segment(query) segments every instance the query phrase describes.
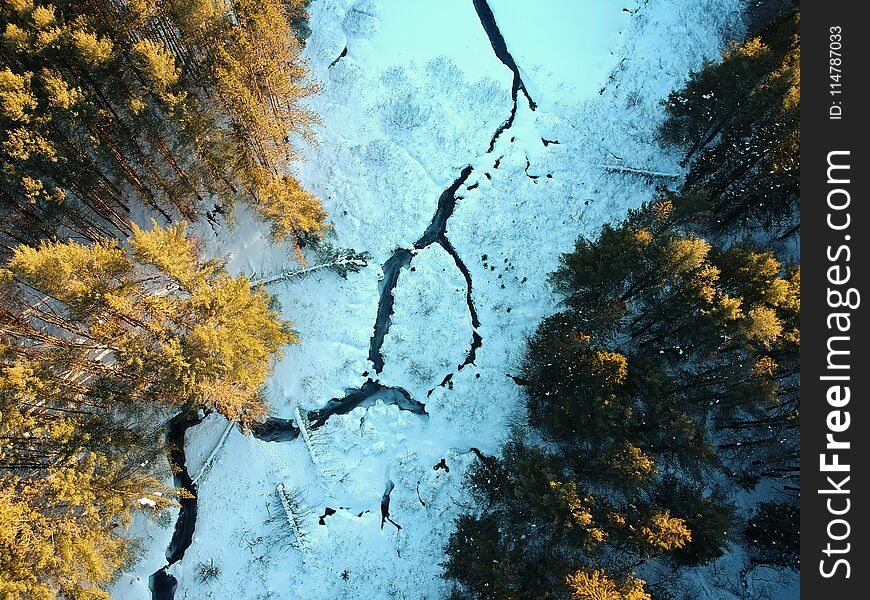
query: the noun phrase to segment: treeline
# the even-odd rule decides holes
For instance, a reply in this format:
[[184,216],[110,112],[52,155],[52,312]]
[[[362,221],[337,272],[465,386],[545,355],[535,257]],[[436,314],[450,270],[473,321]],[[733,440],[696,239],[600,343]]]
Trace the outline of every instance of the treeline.
[[[636,573],[652,565],[669,565],[676,572],[715,561],[741,542],[751,563],[793,568],[798,564],[800,270],[758,243],[793,234],[797,229],[799,193],[799,61],[798,14],[777,18],[758,36],[732,46],[718,63],[708,63],[668,98],[661,140],[683,151],[689,171],[680,187],[633,211],[618,225],[605,225],[594,242],[581,237],[550,277],[553,289],[563,301],[563,310],[543,320],[527,344],[519,381],[524,389],[528,429],[517,432],[500,457],[481,458],[469,473],[469,484],[479,509],[460,518],[446,548],[445,577],[456,583],[453,599],[657,600],[678,597],[667,581],[643,581]],[[772,481],[791,495],[759,504],[751,514],[742,514],[730,499],[737,489],[753,490],[761,481]]]
[[[203,260],[198,241],[187,234],[187,222],[221,213],[230,219],[236,202],[245,202],[273,224],[275,238],[300,247],[324,232],[326,213],[290,174],[293,136],[308,137],[315,118],[300,103],[315,90],[300,56],[308,0],[117,0],[53,1],[11,0],[0,5],[0,399],[0,596],[9,599],[106,599],[105,585],[136,557],[123,530],[137,509],[157,516],[186,492],[166,487],[166,422],[180,411],[212,410],[244,425],[263,417],[267,409],[259,391],[283,345],[297,341],[268,294],[244,277],[229,276],[220,260]],[[168,222],[141,230],[130,216],[145,212]]]
[[194,219],[207,211],[229,212],[237,201],[246,202],[273,222],[275,234],[296,244],[323,231],[325,214],[316,198],[307,193],[286,170],[294,155],[290,140],[293,135],[308,137],[314,117],[300,102],[316,90],[300,57],[301,46],[290,24],[301,20],[307,0],[228,1],[198,0],[115,0],[56,1],[11,0],[0,7],[0,193],[2,197],[1,241],[8,256],[15,245],[63,235],[93,242],[130,233],[129,208],[143,204],[166,215]]

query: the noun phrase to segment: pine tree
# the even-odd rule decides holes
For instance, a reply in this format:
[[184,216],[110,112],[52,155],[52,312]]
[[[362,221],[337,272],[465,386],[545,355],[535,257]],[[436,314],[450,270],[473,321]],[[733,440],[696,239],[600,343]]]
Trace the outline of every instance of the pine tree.
[[[177,405],[195,406],[199,404],[216,407],[214,400],[220,398],[221,410],[228,418],[242,421],[255,417],[264,411],[257,391],[267,377],[272,356],[280,353],[281,346],[295,340],[286,323],[279,320],[267,293],[253,288],[245,277],[230,277],[216,262],[199,262],[193,242],[186,237],[183,223],[163,229],[155,225],[149,232],[134,226],[130,251],[104,241],[88,247],[74,242],[43,243],[39,248],[17,247],[9,268],[28,290],[34,290],[67,311],[59,316],[69,330],[84,338],[91,350],[104,352],[100,368],[108,368],[136,381],[138,388],[135,393],[145,398],[153,394]],[[210,388],[217,385],[222,393],[234,389],[235,393],[222,395]],[[41,312],[37,319],[46,320]]]
[[700,71],[691,73],[685,87],[671,93],[665,105],[668,117],[660,130],[662,142],[686,151],[685,162],[693,161],[680,193],[674,197],[679,211],[687,218],[698,218],[696,211],[701,208],[701,221],[717,234],[745,226],[783,227],[786,236],[797,230],[796,216],[799,194],[800,61],[799,12],[771,23],[760,35],[732,45],[720,62],[707,62]]
[[[633,212],[619,228],[605,227],[597,242],[580,241],[553,276],[556,289],[564,295],[569,309],[548,319],[530,343],[526,370],[531,418],[546,413],[547,404],[562,403],[574,393],[593,405],[611,410],[614,396],[633,409],[631,418],[619,417],[624,431],[633,429],[635,435],[654,432],[674,406],[701,427],[707,418],[710,405],[716,406],[716,416],[728,421],[796,405],[796,397],[789,381],[797,372],[798,343],[799,271],[787,271],[771,254],[735,244],[722,251],[694,235],[681,232],[677,221],[662,203]],[[626,377],[609,389],[586,365],[587,360],[565,351],[564,344],[573,337],[586,336],[605,351],[626,356]],[[581,431],[562,407],[562,427]],[[598,267],[617,255],[618,268],[606,272]],[[602,434],[597,430],[580,436],[590,442]],[[608,403],[596,400],[604,391]],[[558,326],[556,340],[551,332],[554,323]],[[634,442],[641,450],[652,445]],[[622,252],[614,247],[624,243]],[[597,315],[593,322],[586,315]]]
[[687,526],[692,532],[692,537],[687,544],[672,555],[676,564],[694,566],[709,563],[725,555],[731,548],[731,543],[735,537],[734,532],[738,524],[735,505],[731,503],[720,489],[714,488],[712,493],[706,494],[701,482],[695,482],[669,474],[661,478],[652,494],[653,503],[658,506],[668,506],[673,515],[684,519]]
[[592,483],[583,472],[573,468],[573,457],[516,441],[504,446],[502,458],[491,457],[476,463],[469,473],[469,486],[482,511],[481,517],[461,517],[446,549],[445,576],[461,584],[461,592],[471,598],[527,599],[572,597],[565,586],[566,574],[582,570],[582,564],[606,565],[609,570],[629,573],[634,566],[656,556],[673,554],[688,543],[692,534],[684,518],[670,514],[668,508],[645,503],[643,494],[625,488],[621,495],[608,493],[600,482]]
[[580,423],[589,430],[587,441],[594,449],[618,436],[632,413],[629,404],[621,392],[628,375],[628,365],[625,355],[595,347],[591,337],[573,327],[570,318],[560,314],[545,321],[529,344],[528,356],[523,368],[523,377],[529,382],[526,388],[530,419],[533,424],[557,439],[577,440]]
[[799,507],[791,503],[770,501],[760,503],[755,509],[747,525],[744,536],[750,550],[750,559],[757,564],[766,564],[798,569],[800,565],[800,516]]
[[116,531],[128,523],[140,497],[166,505],[165,488],[154,478],[133,477],[104,457],[83,454],[70,463],[53,467],[40,474],[22,478],[6,475],[0,479],[0,555],[3,559],[0,568],[0,588],[8,598],[75,598],[108,599],[109,595],[98,587],[110,582],[115,572],[128,561],[127,543]]
[[72,377],[62,355],[47,354],[37,361],[29,347],[8,344],[0,356],[0,556],[0,588],[8,598],[43,598],[68,597],[109,598],[97,586],[107,583],[128,558],[126,541],[117,532],[130,521],[133,511],[147,506],[156,513],[172,503],[179,493],[160,482],[166,477],[154,471],[160,449],[153,441],[160,438],[147,423],[160,417],[145,406],[137,409],[119,404],[110,387],[101,382],[86,386],[81,379]]
[[499,527],[499,523],[492,517],[477,518],[469,515],[459,517],[456,524],[456,531],[452,533],[445,551],[448,557],[445,567],[445,577],[462,584],[465,593],[462,597],[478,599],[487,598],[503,599],[512,598],[528,598],[520,591],[528,586],[532,576],[528,571],[524,571],[522,558],[515,554]]

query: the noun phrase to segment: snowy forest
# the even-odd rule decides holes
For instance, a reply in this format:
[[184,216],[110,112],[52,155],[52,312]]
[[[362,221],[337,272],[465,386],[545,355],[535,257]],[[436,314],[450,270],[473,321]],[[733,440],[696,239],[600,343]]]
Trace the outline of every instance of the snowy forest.
[[791,0],[544,0],[536,5],[506,0],[3,0],[0,10],[0,595],[5,600],[395,599],[454,600],[784,600],[799,598],[800,14]]

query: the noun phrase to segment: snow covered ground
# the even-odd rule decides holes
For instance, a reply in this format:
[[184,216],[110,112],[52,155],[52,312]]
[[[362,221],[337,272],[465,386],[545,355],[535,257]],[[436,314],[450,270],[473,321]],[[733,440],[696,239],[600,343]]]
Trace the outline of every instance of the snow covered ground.
[[[432,219],[439,197],[469,164],[474,169],[456,193],[457,203],[445,234],[470,273],[482,344],[473,363],[459,370],[471,345],[472,327],[463,274],[443,247],[435,243],[419,251],[398,277],[391,328],[384,339],[381,384],[401,387],[426,406],[427,417],[381,403],[332,417],[306,441],[266,442],[233,430],[198,485],[198,513],[194,538],[183,559],[168,570],[179,581],[175,598],[256,600],[270,598],[332,599],[445,598],[449,587],[440,577],[444,545],[455,517],[470,506],[462,477],[476,450],[497,453],[523,403],[512,379],[525,337],[554,306],[545,278],[578,235],[594,236],[603,222],[620,220],[627,209],[650,199],[659,181],[604,168],[611,165],[679,174],[676,156],[663,153],[653,140],[664,96],[704,59],[717,57],[725,36],[738,30],[741,0],[489,0],[495,19],[537,110],[520,93],[514,120],[489,149],[495,133],[512,115],[512,72],[498,59],[470,0],[314,0],[306,55],[323,90],[310,104],[321,117],[316,146],[304,148],[297,175],[331,212],[331,244],[371,253],[370,266],[345,280],[329,272],[270,287],[299,332],[302,344],[288,349],[266,388],[273,415],[293,419],[295,409],[315,410],[376,375],[367,357],[378,303],[380,267],[397,247],[412,249]],[[214,234],[206,223],[196,229],[211,255],[228,255],[230,271],[269,275],[289,266],[293,250],[271,245],[266,227],[241,208],[236,226]],[[114,586],[113,597],[125,600],[150,598],[148,576],[161,567],[173,525],[137,521],[133,533],[147,535],[141,561]],[[227,422],[213,415],[187,432],[187,470],[195,476],[223,433]],[[276,493],[278,483],[299,494],[302,543],[298,544]],[[218,577],[200,578],[199,566],[217,565]],[[389,521],[382,519],[382,503],[391,484]]]

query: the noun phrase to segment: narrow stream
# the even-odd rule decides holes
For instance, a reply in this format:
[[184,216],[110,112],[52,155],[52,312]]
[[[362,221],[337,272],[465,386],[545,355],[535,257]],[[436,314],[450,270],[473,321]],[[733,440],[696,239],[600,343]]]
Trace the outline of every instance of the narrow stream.
[[[472,341],[466,357],[457,370],[474,363],[477,351],[484,343],[478,332],[480,321],[473,301],[471,273],[447,237],[447,223],[461,197],[456,194],[474,171],[469,164],[439,197],[435,214],[423,234],[413,245],[413,250],[398,247],[382,266],[383,278],[379,283],[379,300],[368,356],[377,375],[385,368],[382,350],[385,337],[389,330],[394,309],[394,292],[402,269],[410,266],[416,252],[437,243],[449,254],[466,281],[465,299],[472,325]],[[184,444],[184,433],[202,420],[180,414],[171,420],[167,438],[170,445],[170,460],[175,470],[175,485],[188,491],[192,497],[180,500],[181,507],[172,538],[166,553],[167,564],[151,576],[149,583],[153,600],[173,600],[178,581],[166,570],[182,559],[193,538],[197,512],[196,487],[187,471]],[[345,414],[360,406],[369,407],[379,400],[415,414],[428,416],[424,404],[413,399],[408,391],[402,388],[385,386],[376,379],[369,378],[361,387],[349,389],[343,397],[331,399],[324,407],[308,414],[312,429],[323,426],[332,415]],[[513,73],[512,92],[513,105],[509,116],[493,135],[488,152],[492,152],[499,136],[511,127],[516,116],[519,91],[525,96],[531,110],[537,109],[523,81],[518,67],[509,51],[487,0],[472,0],[482,26],[496,55]],[[295,440],[301,432],[291,420],[272,417],[250,429],[257,439],[269,442],[283,442]],[[390,495],[394,487],[393,481],[388,481],[381,503],[382,525],[387,521],[401,529],[389,516]],[[449,373],[439,385],[444,386],[451,381],[453,373]],[[476,449],[472,448],[481,460],[487,458]],[[345,49],[332,66],[347,54]]]
[[255,438],[261,441],[272,442],[286,442],[294,440],[300,435],[300,429],[295,425],[291,419],[286,419],[275,417],[269,417],[264,422],[252,424],[250,428],[250,432]]
[[168,568],[182,559],[186,550],[190,546],[195,529],[197,512],[196,487],[186,467],[186,459],[184,446],[185,434],[189,428],[199,424],[203,419],[199,417],[192,417],[187,413],[181,413],[170,419],[167,437],[169,459],[174,469],[174,486],[183,489],[191,496],[179,500],[180,508],[171,540],[166,552],[167,564],[150,577],[149,584],[154,599],[173,599],[178,580],[167,572]]
[[[472,296],[472,280],[470,272],[446,236],[447,222],[454,212],[458,198],[457,192],[474,170],[470,165],[465,167],[457,178],[439,197],[435,214],[423,234],[413,245],[414,251],[425,249],[435,243],[439,245],[449,254],[466,281],[466,302],[471,318],[473,330],[471,346],[465,361],[458,367],[460,369],[474,361],[477,350],[482,343],[482,339],[476,331],[480,324]],[[383,265],[384,276],[379,285],[379,304],[368,356],[373,365],[376,373],[382,373],[384,361],[381,351],[385,337],[390,327],[394,304],[393,291],[398,283],[399,276],[402,270],[410,265],[415,255],[413,251],[398,247]]]
[[381,400],[384,404],[395,405],[401,410],[406,410],[418,415],[428,416],[424,404],[413,399],[408,391],[400,387],[392,387],[386,386],[377,381],[369,379],[359,388],[350,388],[344,397],[331,399],[323,408],[308,413],[308,417],[312,430],[324,425],[331,416],[338,414],[346,414],[358,407],[369,407],[374,405],[377,400]]
[[532,99],[522,79],[518,66],[508,49],[504,38],[496,22],[491,8],[486,0],[472,0],[474,6],[484,30],[488,37],[494,52],[501,62],[507,66],[513,73],[512,98],[515,104],[520,90],[524,94],[532,110],[536,110],[536,104]]
[[395,486],[392,480],[388,480],[380,505],[382,519],[381,522],[381,530],[387,521],[396,527],[397,531],[401,531],[402,527],[390,518],[390,508],[391,494],[395,487]]
[[389,329],[394,308],[394,300],[393,291],[396,287],[401,269],[410,265],[413,255],[409,249],[397,248],[381,268],[385,276],[379,283],[379,299],[373,335],[370,341],[368,357],[374,367],[375,373],[381,373],[384,366],[384,361],[381,351],[385,337]]

